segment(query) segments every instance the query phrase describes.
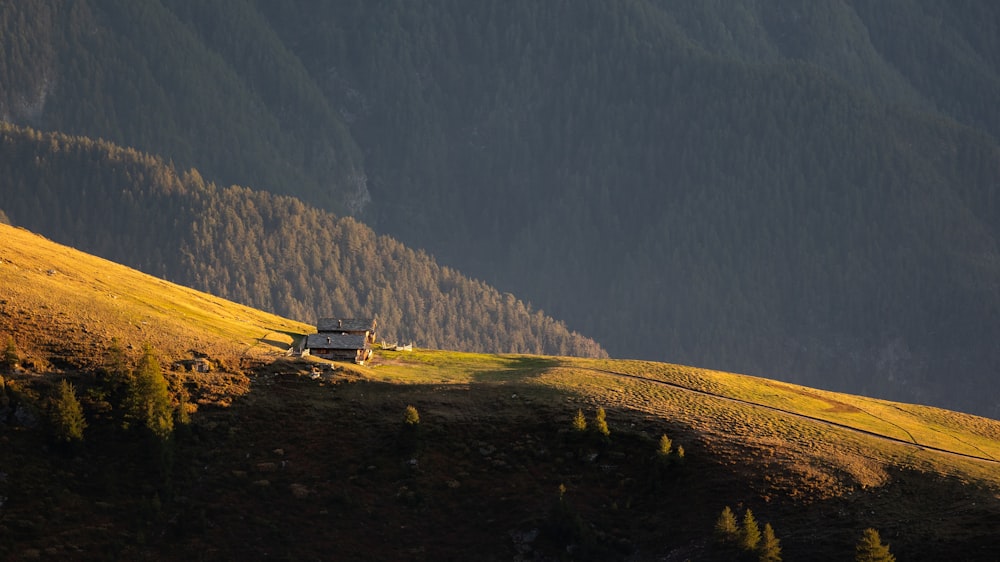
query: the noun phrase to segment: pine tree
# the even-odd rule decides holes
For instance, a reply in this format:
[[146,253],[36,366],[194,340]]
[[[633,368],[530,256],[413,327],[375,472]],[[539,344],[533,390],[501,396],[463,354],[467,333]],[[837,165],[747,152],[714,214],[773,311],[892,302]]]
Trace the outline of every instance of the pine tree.
[[587,423],[582,411],[583,410],[578,410],[574,417],[572,424],[575,431],[581,432],[585,431],[587,427]]
[[151,347],[147,344],[129,386],[126,398],[127,424],[132,423],[143,424],[154,436],[163,441],[169,438],[173,430],[173,410],[166,380],[164,379],[159,362],[154,355]]
[[658,453],[661,458],[667,458],[671,453],[673,448],[672,445],[672,440],[664,433],[659,440]]
[[760,543],[758,547],[760,562],[781,562],[781,552],[780,541],[776,537],[770,523],[766,523],[763,530],[763,535]]
[[858,562],[895,562],[895,556],[890,553],[889,546],[882,543],[878,531],[873,528],[868,528],[864,530],[861,538],[856,546],[856,556],[855,560]]
[[82,441],[84,430],[87,426],[81,404],[78,400],[73,385],[64,380],[60,384],[58,396],[53,404],[52,422],[56,438],[60,441],[68,443]]
[[112,338],[111,343],[106,354],[104,367],[105,375],[105,384],[110,392],[117,392],[128,385],[131,378],[132,378],[126,355],[117,338]]
[[751,551],[755,550],[761,539],[761,535],[760,530],[751,510],[747,509],[744,515],[740,531],[740,547],[747,551]]
[[734,514],[729,506],[725,506],[715,524],[715,533],[717,538],[720,542],[733,543],[737,540],[739,533],[737,526],[737,522]]
[[598,433],[604,437],[609,437],[610,431],[606,421],[606,413],[603,407],[598,407],[595,417],[594,424],[594,428]]

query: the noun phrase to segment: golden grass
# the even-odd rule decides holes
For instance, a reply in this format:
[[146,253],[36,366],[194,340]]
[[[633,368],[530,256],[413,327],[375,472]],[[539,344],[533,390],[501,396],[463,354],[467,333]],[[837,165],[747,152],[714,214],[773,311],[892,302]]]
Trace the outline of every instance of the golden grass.
[[410,352],[380,352],[373,379],[397,383],[467,384],[477,382],[518,383],[522,392],[556,392],[572,401],[567,411],[581,403],[608,407],[611,423],[627,424],[642,419],[660,420],[681,428],[682,439],[698,441],[726,464],[752,462],[757,469],[774,472],[773,486],[793,495],[806,493],[819,497],[849,493],[853,489],[882,485],[894,469],[913,469],[1000,487],[1000,441],[1000,422],[944,410],[813,389],[766,379],[655,362],[478,354],[417,350]]
[[190,350],[235,360],[244,357],[266,357],[281,353],[292,341],[294,335],[315,331],[311,326],[266,313],[159,279],[109,261],[62,246],[22,229],[0,224],[0,239],[5,240],[0,252],[0,304],[10,325],[3,328],[17,337],[19,347],[29,352],[42,353],[41,348],[73,344],[65,336],[76,334],[74,339],[89,340],[100,349],[114,336],[124,345],[150,343],[165,361],[190,356]]
[[[669,424],[676,440],[692,453],[707,452],[723,463],[744,463],[771,476],[772,487],[794,494],[834,495],[884,483],[893,469],[912,469],[1000,487],[1000,422],[934,408],[830,392],[759,378],[663,363],[517,355],[493,355],[416,349],[411,352],[378,350],[370,367],[351,367],[351,372],[372,381],[446,389],[476,384],[517,386],[513,392],[534,398],[537,404],[567,408],[568,415],[583,405],[606,407],[612,430],[640,423]],[[263,360],[280,356],[298,335],[313,332],[313,327],[207,295],[56,244],[21,229],[0,225],[0,329],[0,336],[14,335],[21,350],[38,355],[57,353],[60,345],[83,360],[98,361],[112,336],[127,344],[151,343],[165,362],[199,352],[237,362],[247,357]]]

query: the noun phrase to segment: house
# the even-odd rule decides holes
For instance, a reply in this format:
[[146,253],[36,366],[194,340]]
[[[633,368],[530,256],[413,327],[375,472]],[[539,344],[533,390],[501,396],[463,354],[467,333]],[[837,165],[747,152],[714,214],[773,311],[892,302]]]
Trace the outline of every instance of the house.
[[356,334],[327,332],[308,335],[305,342],[305,353],[326,359],[337,361],[352,361],[358,364],[363,365],[372,358],[373,353],[372,346],[365,334]]
[[326,359],[340,361],[351,361],[363,365],[373,357],[373,345],[376,340],[376,319],[358,319],[320,318],[317,323],[318,333],[307,336],[303,344],[303,354],[309,354]]
[[333,333],[359,335],[364,335],[366,340],[371,344],[374,344],[376,340],[376,326],[377,322],[375,318],[364,319],[320,318],[317,322],[317,331],[320,333]]

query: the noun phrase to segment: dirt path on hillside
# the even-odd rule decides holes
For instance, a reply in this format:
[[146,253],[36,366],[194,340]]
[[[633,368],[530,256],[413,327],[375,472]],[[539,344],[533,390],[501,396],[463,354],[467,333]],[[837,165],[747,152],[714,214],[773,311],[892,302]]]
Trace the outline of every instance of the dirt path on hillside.
[[638,375],[594,368],[579,368],[591,372],[642,381],[648,383],[660,385],[700,395],[720,399],[739,404],[760,408],[811,421],[896,443],[931,451],[954,455],[964,458],[1000,464],[1000,461],[977,447],[968,445],[980,451],[984,456],[959,452],[939,447],[919,443],[912,434],[897,424],[887,421],[861,409],[861,411],[883,422],[898,428],[910,436],[909,440],[893,437],[841,423],[768,405],[723,395],[703,390],[690,388],[679,384]]

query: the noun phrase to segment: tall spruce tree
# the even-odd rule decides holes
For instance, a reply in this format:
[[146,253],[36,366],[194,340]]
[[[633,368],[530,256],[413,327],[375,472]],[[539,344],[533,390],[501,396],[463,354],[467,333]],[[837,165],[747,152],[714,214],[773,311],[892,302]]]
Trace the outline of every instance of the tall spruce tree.
[[595,415],[594,424],[594,428],[602,437],[607,438],[610,436],[610,431],[606,419],[606,413],[603,407],[598,407]]
[[715,524],[715,533],[718,540],[724,543],[735,543],[738,537],[739,533],[735,516],[733,512],[729,506],[725,506]]
[[756,549],[761,539],[761,533],[757,522],[751,510],[747,509],[744,515],[740,531],[740,547],[747,551],[752,551]]
[[780,541],[776,537],[773,529],[770,523],[766,523],[764,527],[761,541],[758,547],[759,557],[759,562],[781,562],[781,552]]
[[82,407],[76,395],[75,388],[68,381],[64,380],[60,383],[58,395],[53,403],[52,419],[53,429],[56,439],[61,442],[69,443],[83,441],[83,430],[87,427]]
[[173,429],[173,411],[167,383],[163,376],[160,364],[156,358],[151,347],[147,344],[128,387],[126,409],[127,413],[126,424],[142,424],[159,440],[164,441],[171,436]]

